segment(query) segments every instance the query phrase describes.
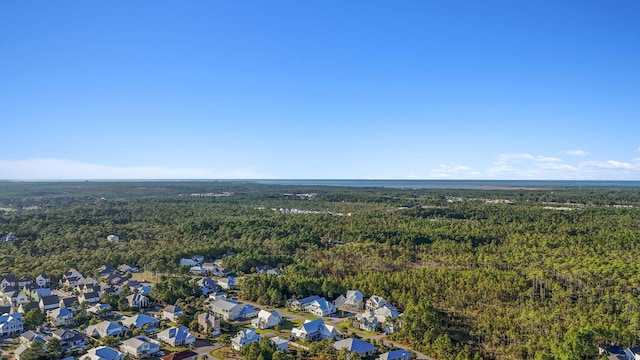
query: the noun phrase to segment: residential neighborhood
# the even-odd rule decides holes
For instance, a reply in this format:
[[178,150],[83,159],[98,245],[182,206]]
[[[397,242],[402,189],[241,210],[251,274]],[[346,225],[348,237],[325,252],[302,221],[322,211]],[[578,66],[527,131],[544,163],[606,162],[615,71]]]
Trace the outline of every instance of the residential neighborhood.
[[[336,351],[358,352],[363,358],[379,354],[381,359],[401,359],[409,353],[401,349],[380,355],[376,346],[365,340],[350,338],[343,328],[381,333],[391,333],[401,325],[401,314],[383,298],[373,295],[365,302],[363,294],[357,290],[350,290],[331,301],[317,295],[289,299],[286,308],[276,309],[259,308],[254,304],[235,299],[239,291],[235,280],[219,261],[206,263],[201,255],[179,260],[181,266],[205,266],[204,276],[191,272],[193,286],[202,298],[202,308],[194,313],[190,305],[188,313],[182,308],[183,300],[161,306],[153,300],[153,282],[132,278],[131,274],[140,272],[133,264],[104,265],[95,270],[94,277],[87,276],[73,267],[69,269],[54,283],[48,275],[40,274],[34,280],[26,276],[3,275],[0,279],[0,310],[4,311],[0,318],[0,338],[15,340],[16,347],[3,348],[3,352],[18,359],[37,342],[44,346],[54,339],[60,342],[63,354],[70,358],[83,359],[168,358],[214,358],[213,349],[223,346],[217,339],[224,334],[230,334],[230,348],[237,352],[268,335],[271,343],[282,352],[298,351],[319,340],[333,340]],[[278,276],[270,266],[256,267],[255,276]],[[32,319],[33,309],[42,315],[42,322],[25,326],[25,313]],[[192,352],[200,347],[210,350],[205,353]],[[168,355],[168,349],[185,349]],[[118,299],[115,311],[111,299]],[[233,292],[233,298],[221,289]],[[342,317],[336,317],[339,310]]]

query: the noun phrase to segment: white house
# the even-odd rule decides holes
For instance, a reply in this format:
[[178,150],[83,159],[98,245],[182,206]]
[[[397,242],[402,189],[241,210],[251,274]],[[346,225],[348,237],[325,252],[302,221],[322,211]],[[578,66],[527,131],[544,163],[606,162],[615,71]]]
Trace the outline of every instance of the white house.
[[293,299],[289,300],[289,306],[294,310],[304,310],[305,307],[309,305],[314,301],[319,299],[321,298],[317,295],[313,295],[308,297],[300,299]]
[[107,236],[107,240],[114,243],[118,243],[120,241],[120,237],[118,235],[114,235],[112,234]]
[[218,285],[223,289],[226,290],[232,290],[236,288],[236,281],[234,277],[224,277],[226,278],[221,278],[217,280]]
[[329,302],[324,298],[320,298],[311,302],[311,303],[304,307],[304,311],[308,312],[314,315],[321,317],[325,316],[329,316],[335,313],[337,309],[336,306]]
[[55,309],[59,307],[59,297],[56,295],[51,295],[47,296],[44,296],[40,298],[39,305],[40,308],[43,313],[46,313],[47,311]]
[[338,338],[337,332],[333,326],[325,324],[322,318],[314,320],[306,320],[304,324],[292,329],[291,332],[292,337],[301,340],[310,341],[334,339],[334,340]]
[[39,288],[48,288],[50,285],[50,281],[51,281],[50,277],[43,274],[41,274],[37,276],[35,281]]
[[235,337],[231,339],[231,345],[233,349],[239,351],[245,346],[253,342],[259,341],[261,338],[261,336],[257,334],[255,328],[252,328],[239,331]]
[[197,261],[194,260],[189,258],[183,258],[179,260],[179,265],[182,266],[186,266],[191,267],[196,266],[198,265]]
[[95,291],[85,293],[81,293],[78,298],[78,300],[82,305],[82,303],[95,304],[99,302],[100,300],[100,295]]
[[387,302],[384,298],[374,295],[373,294],[366,302],[366,308],[374,311],[376,309],[386,304],[387,304]]
[[252,320],[251,324],[256,328],[261,329],[265,329],[274,327],[282,322],[282,318],[276,311],[270,312],[264,310],[260,310],[256,318]]
[[130,328],[133,327],[138,328],[142,328],[146,326],[149,328],[157,328],[159,325],[159,321],[155,318],[145,314],[137,314],[130,317],[127,317],[121,321],[124,327]]
[[192,343],[196,341],[196,337],[190,333],[188,328],[184,326],[178,327],[172,327],[165,330],[157,334],[157,339],[162,341],[174,347],[180,346],[184,346]]
[[364,302],[364,298],[362,293],[358,290],[348,290],[346,294],[344,305],[346,307],[353,310],[359,310],[363,308]]
[[90,349],[86,354],[79,358],[81,360],[124,360],[126,355],[112,348],[104,346],[94,348]]
[[163,319],[168,320],[173,322],[177,322],[176,321],[179,315],[183,314],[183,310],[178,306],[170,305],[164,308],[161,315]]
[[90,325],[85,329],[85,333],[89,336],[96,338],[102,338],[108,336],[117,336],[127,331],[127,328],[123,327],[116,323],[111,321],[104,321],[94,325]]
[[234,300],[221,299],[217,300],[210,305],[212,312],[217,315],[224,320],[229,320],[233,321],[237,320],[241,318],[241,312],[245,305],[239,303]]
[[60,343],[63,348],[80,347],[85,346],[88,342],[88,338],[74,329],[58,329],[53,331],[52,332],[52,337],[60,340]]
[[23,332],[22,314],[18,313],[13,314],[4,314],[0,316],[0,337],[5,337],[19,334]]
[[211,293],[216,292],[219,288],[218,284],[213,280],[211,278],[206,277],[199,279],[197,282],[198,287],[202,293],[202,294],[206,296]]
[[74,323],[73,312],[67,309],[63,308],[58,308],[47,312],[47,316],[51,324],[55,326],[69,326]]
[[128,354],[134,357],[144,357],[149,355],[154,354],[160,351],[160,344],[156,341],[152,340],[145,336],[137,336],[121,342],[120,349],[123,353]]
[[289,341],[285,339],[279,337],[275,337],[270,339],[270,342],[274,344],[276,347],[278,352],[279,351],[284,352],[288,352],[288,349]]
[[126,297],[130,307],[133,308],[145,308],[149,306],[149,298],[145,296],[138,293],[134,293]]

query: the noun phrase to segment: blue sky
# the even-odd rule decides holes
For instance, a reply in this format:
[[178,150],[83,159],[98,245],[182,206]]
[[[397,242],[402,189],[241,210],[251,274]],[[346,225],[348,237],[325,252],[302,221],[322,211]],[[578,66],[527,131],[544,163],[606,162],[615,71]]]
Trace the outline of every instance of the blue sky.
[[184,179],[199,178],[508,179],[587,179],[640,180],[640,29],[638,1],[428,1],[151,1],[0,1],[0,107],[0,179]]

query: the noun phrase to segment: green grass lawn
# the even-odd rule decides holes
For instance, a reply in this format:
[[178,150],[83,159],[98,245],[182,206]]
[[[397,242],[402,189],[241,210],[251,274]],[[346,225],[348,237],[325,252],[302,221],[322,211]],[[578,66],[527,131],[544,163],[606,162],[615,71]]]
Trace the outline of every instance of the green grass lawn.
[[288,310],[282,310],[278,312],[282,315],[297,316],[303,317],[310,320],[315,320],[319,318],[319,317],[313,315],[305,312],[292,312]]

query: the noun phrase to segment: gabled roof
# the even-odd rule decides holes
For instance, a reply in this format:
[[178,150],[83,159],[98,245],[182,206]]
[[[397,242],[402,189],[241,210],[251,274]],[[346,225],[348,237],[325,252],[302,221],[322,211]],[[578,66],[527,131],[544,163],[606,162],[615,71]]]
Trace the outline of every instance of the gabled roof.
[[74,296],[73,297],[69,297],[63,298],[60,300],[61,304],[66,308],[66,307],[70,307],[74,304],[72,303],[78,302],[78,298]]
[[50,317],[55,319],[65,317],[72,316],[73,314],[71,311],[65,308],[59,308],[49,311],[49,315]]
[[21,337],[25,339],[29,342],[37,341],[43,344],[47,342],[50,338],[49,336],[42,333],[42,332],[30,330],[21,334]]
[[390,351],[379,356],[379,360],[393,360],[406,359],[410,359],[411,357],[411,353],[403,349],[400,349],[396,350]]
[[319,299],[320,299],[320,296],[316,295],[314,295],[304,298],[295,300],[292,302],[297,302],[303,304],[307,304]]
[[44,306],[52,305],[55,304],[59,304],[59,297],[56,295],[47,295],[49,296],[44,296],[40,298],[40,299]]
[[234,301],[235,300],[219,299],[221,300],[216,300],[212,305],[212,307],[218,308],[229,311],[238,305],[238,302]]
[[359,352],[357,353],[363,354],[377,351],[376,347],[370,343],[359,339],[353,338],[348,338],[335,342],[333,345],[335,349],[340,350],[346,348],[350,353],[354,351]]
[[122,321],[123,326],[128,327],[132,325],[133,325],[137,328],[143,327],[145,325],[150,324],[154,324],[159,323],[157,319],[152,317],[145,314],[138,314],[127,318],[123,320]]
[[179,306],[171,305],[167,305],[163,310],[163,312],[171,313],[173,314],[177,314],[182,312],[182,310]]

